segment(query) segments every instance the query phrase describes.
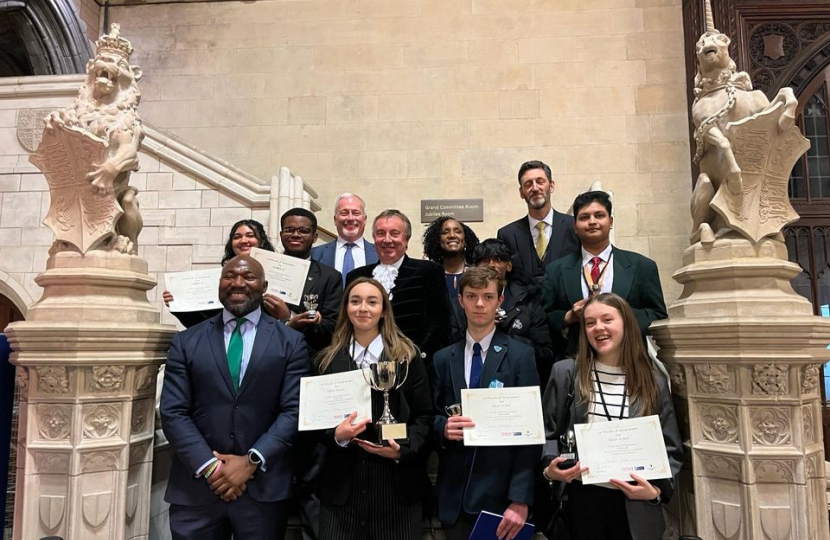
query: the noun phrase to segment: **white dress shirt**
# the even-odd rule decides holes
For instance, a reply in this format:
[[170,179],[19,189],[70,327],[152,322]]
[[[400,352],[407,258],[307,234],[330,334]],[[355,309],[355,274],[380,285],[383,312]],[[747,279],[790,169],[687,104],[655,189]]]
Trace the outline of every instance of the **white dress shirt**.
[[[352,254],[354,262],[354,267],[355,269],[366,265],[365,244],[364,238],[360,238],[353,242]],[[342,273],[344,259],[347,249],[346,244],[349,242],[338,236],[336,241],[335,258],[335,269]]]
[[552,221],[554,212],[552,207],[548,214],[542,220],[538,220],[528,215],[529,224],[533,241],[534,248],[537,242],[539,232],[536,228],[537,224],[541,221],[545,223],[545,235],[549,242],[552,236]]
[[[601,274],[601,280],[600,293],[609,293],[612,291],[613,279],[613,247],[610,243],[598,256],[606,266],[600,265],[600,270],[602,273],[605,267],[604,273]],[[589,294],[588,286],[585,279],[585,271],[589,276],[592,266],[591,260],[596,256],[587,251],[581,247],[582,257],[582,270],[583,274],[580,276],[580,280],[583,298],[587,298]]]
[[358,367],[362,369],[366,368],[373,364],[376,364],[379,360],[384,348],[382,336],[379,333],[374,340],[365,348],[353,339],[350,349],[353,360]]
[[[465,380],[468,388],[470,384],[470,377],[472,364],[473,350],[473,346],[476,342],[467,331],[466,336],[466,341],[464,353]],[[489,349],[492,338],[495,332],[495,325],[493,330],[479,341],[477,342],[481,346],[482,366],[483,366],[486,360],[486,356]]]

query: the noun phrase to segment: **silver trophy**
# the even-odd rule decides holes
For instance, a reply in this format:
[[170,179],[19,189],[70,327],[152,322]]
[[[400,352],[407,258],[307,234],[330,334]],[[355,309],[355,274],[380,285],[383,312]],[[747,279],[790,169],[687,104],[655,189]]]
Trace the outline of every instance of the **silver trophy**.
[[448,416],[456,416],[456,415],[460,416],[462,413],[462,406],[460,403],[457,403],[445,406],[445,411]]
[[378,444],[388,445],[387,439],[404,440],[408,439],[407,427],[406,423],[399,423],[391,413],[389,406],[389,391],[401,388],[407,378],[409,364],[405,361],[395,361],[382,358],[376,363],[371,365],[368,370],[363,370],[364,377],[367,383],[372,389],[383,392],[384,398],[384,407],[381,417],[375,422],[378,436]]
[[308,294],[303,296],[303,304],[308,312],[306,319],[314,319],[317,313],[316,309],[318,306],[318,294]]

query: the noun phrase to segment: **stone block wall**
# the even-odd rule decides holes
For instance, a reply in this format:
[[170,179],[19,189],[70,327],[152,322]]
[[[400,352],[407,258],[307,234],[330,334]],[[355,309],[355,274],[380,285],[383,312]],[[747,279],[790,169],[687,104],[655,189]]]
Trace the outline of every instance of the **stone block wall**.
[[[322,205],[321,224],[331,227],[329,207],[339,191],[352,190],[366,197],[370,216],[387,207],[397,207],[419,222],[419,199],[484,197],[486,221],[470,225],[482,237],[493,236],[499,227],[524,214],[526,208],[518,195],[516,173],[523,160],[541,159],[551,164],[558,187],[553,199],[558,210],[566,211],[575,195],[599,180],[616,195],[616,241],[620,247],[645,253],[658,261],[668,301],[680,293],[670,276],[679,264],[689,233],[688,201],[691,190],[680,0],[261,0],[257,2],[217,2],[114,5],[109,17],[136,46],[135,61],[144,69],[142,112],[144,117],[203,148],[260,176],[284,164],[317,187]],[[420,240],[411,242],[410,256],[421,257]]]
[[99,35],[101,7],[95,0],[73,0],[79,16],[89,39],[93,42],[98,39]]

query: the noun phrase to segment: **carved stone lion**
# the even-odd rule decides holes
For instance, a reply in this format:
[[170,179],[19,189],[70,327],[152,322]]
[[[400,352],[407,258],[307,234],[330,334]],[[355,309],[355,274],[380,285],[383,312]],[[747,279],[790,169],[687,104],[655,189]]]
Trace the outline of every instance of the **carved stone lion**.
[[140,92],[137,83],[141,76],[141,69],[128,63],[133,50],[130,42],[120,37],[120,25],[112,24],[110,34],[101,37],[97,43],[97,55],[87,63],[87,76],[73,105],[50,114],[46,119],[46,129],[53,129],[55,125],[77,128],[90,134],[108,144],[107,159],[102,163],[97,164],[87,176],[91,188],[101,194],[114,194],[124,213],[115,225],[115,235],[105,248],[131,254],[137,254],[138,237],[143,225],[136,198],[137,190],[129,185],[130,173],[139,167],[138,152],[143,135],[137,109],[140,99]]

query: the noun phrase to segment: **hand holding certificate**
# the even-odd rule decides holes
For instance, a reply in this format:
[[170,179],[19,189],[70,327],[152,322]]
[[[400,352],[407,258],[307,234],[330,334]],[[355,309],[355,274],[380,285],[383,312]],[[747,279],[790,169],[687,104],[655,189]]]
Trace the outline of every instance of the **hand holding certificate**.
[[311,261],[257,248],[252,248],[250,253],[263,267],[268,285],[267,293],[272,294],[280,298],[285,302],[295,305],[301,305],[305,284]]
[[463,414],[475,423],[475,427],[464,429],[464,446],[504,446],[545,444],[545,436],[539,386],[532,387],[511,387],[461,390]]
[[174,299],[170,304],[169,309],[173,312],[190,312],[216,309],[220,309],[222,306],[218,298],[218,289],[221,273],[221,268],[167,274],[165,278],[166,289],[172,294]]
[[366,383],[362,370],[352,370],[346,372],[301,378],[299,418],[299,431],[304,431],[334,428],[352,413],[357,411],[355,423],[372,417],[371,404],[371,389]]
[[633,473],[647,480],[671,478],[672,474],[664,441],[659,416],[653,415],[609,422],[597,422],[586,424],[578,424],[574,426],[581,465],[589,469],[582,476],[582,484],[591,484],[606,483],[613,479],[628,481]]

